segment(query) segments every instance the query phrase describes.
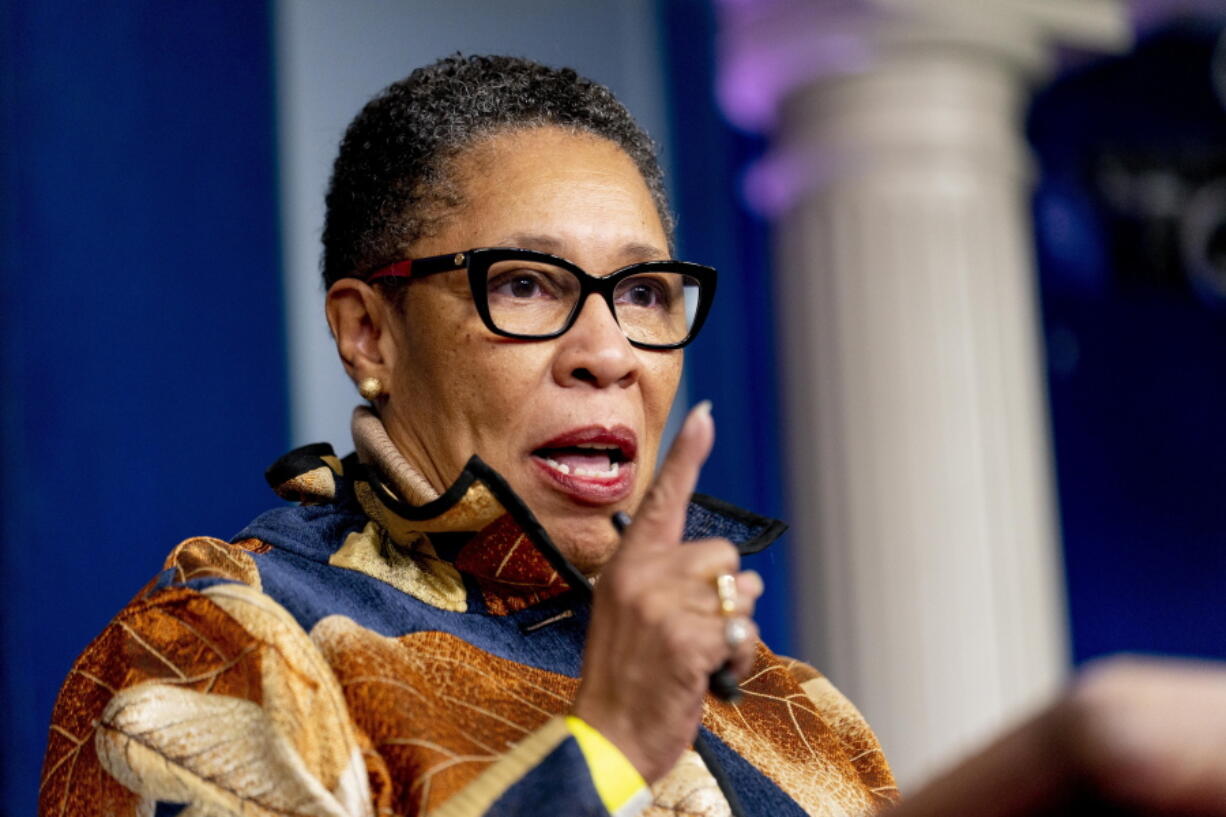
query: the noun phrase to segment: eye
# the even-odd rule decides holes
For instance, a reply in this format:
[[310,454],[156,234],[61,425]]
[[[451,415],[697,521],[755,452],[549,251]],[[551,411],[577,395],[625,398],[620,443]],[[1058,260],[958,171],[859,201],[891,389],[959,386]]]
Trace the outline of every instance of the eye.
[[532,299],[557,297],[556,287],[546,274],[534,270],[522,269],[502,272],[489,280],[487,288],[489,294],[514,299]]
[[670,282],[660,277],[636,276],[623,282],[615,294],[617,304],[643,309],[669,309],[674,299]]
[[624,296],[624,301],[632,305],[642,307],[650,307],[655,305],[659,299],[658,293],[652,287],[642,283],[635,285],[626,292]]

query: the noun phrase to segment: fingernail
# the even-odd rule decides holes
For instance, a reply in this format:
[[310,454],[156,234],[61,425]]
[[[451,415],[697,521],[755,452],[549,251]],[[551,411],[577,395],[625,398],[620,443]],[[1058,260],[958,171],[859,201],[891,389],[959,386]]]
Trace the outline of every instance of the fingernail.
[[695,406],[693,410],[695,414],[704,415],[708,417],[711,416],[712,406],[712,401],[708,399],[700,402]]

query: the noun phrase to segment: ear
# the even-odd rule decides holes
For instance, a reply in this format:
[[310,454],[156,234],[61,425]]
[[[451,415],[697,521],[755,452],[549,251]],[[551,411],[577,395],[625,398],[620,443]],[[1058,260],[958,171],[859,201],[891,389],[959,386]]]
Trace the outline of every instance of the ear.
[[356,383],[367,377],[377,377],[390,387],[394,368],[395,345],[390,331],[395,307],[367,283],[351,278],[344,278],[335,282],[327,292],[325,308],[327,319],[342,363],[350,378]]

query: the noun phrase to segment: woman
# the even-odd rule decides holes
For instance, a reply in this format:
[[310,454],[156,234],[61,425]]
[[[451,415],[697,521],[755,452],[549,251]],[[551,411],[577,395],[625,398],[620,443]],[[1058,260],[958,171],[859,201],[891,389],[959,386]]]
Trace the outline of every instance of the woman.
[[[453,57],[419,70],[369,103],[348,129],[333,173],[324,237],[326,312],[343,365],[370,404],[353,415],[355,455],[340,462],[326,445],[292,451],[268,471],[277,492],[302,504],[262,514],[232,541],[188,539],[169,555],[164,569],[78,659],[56,705],[42,787],[44,814],[527,814],[728,813],[737,799],[763,814],[869,813],[892,801],[896,790],[876,740],[855,709],[811,668],[775,656],[759,643],[751,615],[762,581],[739,567],[739,551],[763,547],[780,525],[691,494],[715,433],[708,406],[692,411],[656,476],[663,426],[680,378],[682,348],[700,328],[714,288],[714,270],[671,260],[671,224],[651,143],[606,90],[573,74],[514,59]],[[740,703],[723,702],[706,693],[711,674],[740,680]]]
[[[714,280],[703,268],[669,262],[669,226],[658,168],[646,138],[605,90],[567,72],[502,58],[452,58],[416,72],[369,104],[346,134],[329,195],[325,248],[328,316],[344,366],[373,405],[354,412],[355,455],[339,461],[327,445],[292,451],[268,471],[279,493],[302,504],[265,513],[231,541],[190,538],[75,663],[55,708],[41,790],[43,815],[661,814],[754,813],[867,813],[895,797],[877,742],[854,708],[812,669],[774,656],[757,642],[751,618],[761,581],[738,569],[737,551],[766,545],[779,526],[690,493],[714,432],[708,411],[693,411],[654,481],[652,476],[665,413],[676,388],[682,347],[699,328]],[[897,808],[896,817],[960,814],[1014,817],[1111,809],[1114,814],[1226,814],[1226,670],[1209,666],[1118,663],[1089,674],[1061,701]],[[708,675],[722,666],[742,681],[737,705],[706,695]],[[620,541],[609,519],[621,511],[636,515]]]

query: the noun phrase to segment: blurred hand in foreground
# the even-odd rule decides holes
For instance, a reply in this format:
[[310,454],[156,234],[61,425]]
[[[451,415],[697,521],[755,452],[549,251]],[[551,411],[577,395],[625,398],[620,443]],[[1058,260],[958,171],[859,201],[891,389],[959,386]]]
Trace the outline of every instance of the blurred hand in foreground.
[[888,813],[889,817],[949,817],[955,815],[1006,817],[1107,814],[1116,815],[1179,815],[1183,817],[1226,817],[1226,665],[1157,659],[1113,658],[1091,665],[1061,700],[909,797]]

